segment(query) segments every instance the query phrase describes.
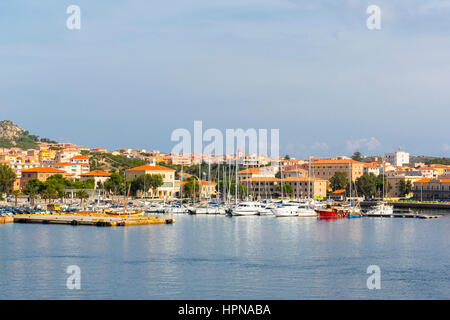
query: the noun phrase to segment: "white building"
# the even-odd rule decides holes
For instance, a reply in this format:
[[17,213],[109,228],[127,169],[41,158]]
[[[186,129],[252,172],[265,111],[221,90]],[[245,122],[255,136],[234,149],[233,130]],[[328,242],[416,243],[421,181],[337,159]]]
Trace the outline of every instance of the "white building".
[[384,161],[388,162],[394,165],[395,166],[402,166],[406,164],[409,164],[410,159],[409,158],[409,153],[402,151],[398,151],[394,153],[386,153],[384,157]]

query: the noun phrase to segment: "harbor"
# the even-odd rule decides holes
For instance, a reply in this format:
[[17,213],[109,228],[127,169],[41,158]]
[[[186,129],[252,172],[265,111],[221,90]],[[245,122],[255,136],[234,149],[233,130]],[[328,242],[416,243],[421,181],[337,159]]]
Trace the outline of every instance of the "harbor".
[[[295,217],[277,218],[269,216],[234,216],[200,214],[194,215],[176,214],[176,224],[153,226],[144,225],[124,228],[21,223],[10,223],[0,226],[1,256],[0,299],[240,299],[366,299],[411,299],[448,298],[448,229],[450,225],[450,216],[445,214],[439,219],[380,218],[340,219],[333,220]],[[82,290],[68,290],[65,286],[67,276],[65,272],[68,265],[79,265],[82,271]],[[370,265],[380,265],[382,272],[382,290],[366,290],[367,273],[366,268]],[[443,212],[429,212],[433,215]]]
[[106,215],[94,214],[88,215],[64,214],[62,215],[28,215],[14,216],[13,221],[15,223],[29,223],[52,224],[58,224],[71,225],[75,226],[80,225],[104,227],[125,226],[161,224],[171,224],[175,222],[174,219],[167,218],[145,217],[113,217]]

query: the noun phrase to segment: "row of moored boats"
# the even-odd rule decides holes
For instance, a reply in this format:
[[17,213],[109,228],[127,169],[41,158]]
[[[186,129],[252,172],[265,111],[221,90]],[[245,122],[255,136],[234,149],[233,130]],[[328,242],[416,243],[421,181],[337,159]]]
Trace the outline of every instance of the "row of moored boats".
[[[211,202],[200,205],[191,205],[176,203],[168,205],[157,203],[144,203],[146,213],[194,214],[226,215],[237,216],[253,216],[258,215],[263,216],[292,217],[296,216],[303,217],[337,218],[342,217],[357,218],[362,216],[361,210],[358,204],[338,202],[324,202],[312,200],[304,200],[302,201],[279,201],[275,202],[265,201],[260,202],[256,201],[245,201],[233,204],[228,204],[217,202]],[[387,216],[393,214],[393,207],[381,202],[363,214],[369,216]]]

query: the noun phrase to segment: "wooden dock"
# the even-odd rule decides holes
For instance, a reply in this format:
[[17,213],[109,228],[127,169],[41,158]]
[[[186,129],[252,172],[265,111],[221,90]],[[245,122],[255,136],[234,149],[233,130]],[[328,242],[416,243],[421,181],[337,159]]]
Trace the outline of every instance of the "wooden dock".
[[432,219],[439,218],[442,216],[440,215],[429,215],[421,214],[401,213],[397,213],[388,215],[372,214],[368,215],[363,213],[362,215],[365,217],[372,217],[391,218],[408,218],[427,219]]
[[115,217],[104,215],[94,215],[90,216],[86,215],[66,214],[60,215],[17,215],[13,217],[13,223],[27,223],[50,224],[79,225],[97,226],[101,227],[106,226],[122,226],[139,225],[162,224],[171,224],[176,221],[173,219],[161,219],[153,217],[146,217],[142,216],[136,217]]
[[0,224],[12,223],[14,222],[14,218],[11,216],[0,216]]

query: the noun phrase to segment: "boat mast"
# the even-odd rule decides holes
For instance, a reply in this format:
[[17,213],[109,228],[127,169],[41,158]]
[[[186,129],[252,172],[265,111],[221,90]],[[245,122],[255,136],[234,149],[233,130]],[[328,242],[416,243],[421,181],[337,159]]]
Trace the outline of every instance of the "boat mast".
[[237,152],[236,154],[236,162],[235,167],[236,165],[235,172],[235,203],[237,206],[238,189],[238,165]]

